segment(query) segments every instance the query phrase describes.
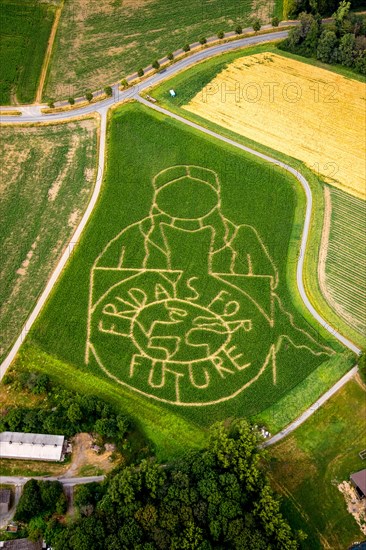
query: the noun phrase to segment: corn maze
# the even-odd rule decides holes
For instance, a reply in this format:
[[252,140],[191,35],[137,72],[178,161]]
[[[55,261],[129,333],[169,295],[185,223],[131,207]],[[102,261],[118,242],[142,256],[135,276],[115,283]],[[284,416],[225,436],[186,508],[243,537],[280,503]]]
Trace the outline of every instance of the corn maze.
[[205,413],[209,408],[217,419],[235,415],[252,415],[276,402],[318,367],[335,356],[335,350],[294,307],[286,282],[287,257],[296,205],[294,182],[291,176],[248,155],[234,151],[211,138],[206,138],[139,105],[131,104],[116,110],[110,125],[108,166],[103,192],[89,224],[61,280],[30,334],[29,345],[81,372],[97,386],[100,378],[133,402],[146,400],[207,425],[214,419]]
[[[234,224],[222,214],[219,177],[215,172],[204,167],[183,165],[167,168],[153,178],[154,195],[149,216],[127,227],[108,244],[97,259],[91,272],[86,364],[91,353],[100,367],[118,383],[125,384],[147,396],[178,405],[198,406],[215,404],[237,396],[257,380],[266,369],[270,369],[273,385],[277,380],[277,356],[283,348],[295,352],[299,347],[311,355],[329,357],[334,351],[319,344],[305,331],[297,327],[276,293],[278,271],[265,244],[253,226]],[[286,332],[278,331],[276,321],[279,316],[286,320]]]

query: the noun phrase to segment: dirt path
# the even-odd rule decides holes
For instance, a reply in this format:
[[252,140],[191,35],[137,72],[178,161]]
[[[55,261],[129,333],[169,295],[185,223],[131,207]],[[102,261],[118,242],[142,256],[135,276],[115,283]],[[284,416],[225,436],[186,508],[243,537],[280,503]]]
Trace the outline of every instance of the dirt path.
[[91,435],[87,433],[80,433],[75,436],[72,442],[72,459],[70,467],[65,473],[63,477],[66,478],[72,478],[81,475],[83,467],[89,467],[106,473],[112,469],[115,464],[109,460],[112,452],[103,450],[102,454],[98,454],[92,449],[93,439]]
[[39,83],[35,100],[36,105],[40,103],[42,99],[43,90],[48,68],[56,35],[61,14],[63,7],[63,1],[61,5],[56,11],[54,22],[51,31],[46,52],[41,72]]

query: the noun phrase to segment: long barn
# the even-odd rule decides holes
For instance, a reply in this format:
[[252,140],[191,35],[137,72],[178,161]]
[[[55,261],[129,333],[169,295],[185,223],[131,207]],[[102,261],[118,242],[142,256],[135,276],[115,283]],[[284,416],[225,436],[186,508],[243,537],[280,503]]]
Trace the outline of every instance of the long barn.
[[2,432],[0,435],[0,458],[24,459],[33,460],[56,461],[62,461],[64,454],[65,440],[64,436],[59,435],[39,434],[15,432]]

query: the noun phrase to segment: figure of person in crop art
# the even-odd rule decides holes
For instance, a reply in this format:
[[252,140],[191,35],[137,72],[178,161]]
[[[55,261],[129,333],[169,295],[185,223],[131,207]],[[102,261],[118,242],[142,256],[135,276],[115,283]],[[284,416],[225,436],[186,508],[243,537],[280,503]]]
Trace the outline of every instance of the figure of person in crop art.
[[267,372],[269,384],[281,383],[281,362],[312,355],[330,355],[332,350],[323,346],[305,330],[298,328],[276,293],[278,273],[264,242],[253,226],[236,225],[224,216],[221,208],[220,183],[216,173],[203,167],[184,165],[167,168],[153,177],[154,194],[149,216],[126,228],[107,245],[95,262],[91,274],[86,363],[93,359],[106,373],[120,383],[148,396],[181,406],[204,406],[232,398],[242,392]]

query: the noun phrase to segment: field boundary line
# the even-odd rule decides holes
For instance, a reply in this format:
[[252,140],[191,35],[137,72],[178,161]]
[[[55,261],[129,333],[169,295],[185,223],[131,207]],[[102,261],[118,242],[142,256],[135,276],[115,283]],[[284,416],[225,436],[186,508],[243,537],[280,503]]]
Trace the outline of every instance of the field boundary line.
[[315,309],[308,298],[305,289],[303,281],[303,272],[304,262],[308,239],[312,213],[313,198],[310,186],[307,180],[300,172],[283,162],[239,143],[231,139],[221,135],[166,109],[150,102],[137,94],[136,99],[142,104],[191,127],[212,137],[264,160],[282,168],[293,175],[298,180],[305,192],[306,198],[306,210],[304,223],[303,227],[296,275],[297,279],[297,286],[301,297],[305,306],[312,315],[328,332],[349,349],[358,355],[362,352],[355,344],[342,335],[322,318],[320,314]]
[[50,61],[51,60],[52,52],[57,32],[62,11],[64,4],[63,0],[60,7],[56,9],[54,20],[49,38],[46,52],[42,66],[39,82],[35,99],[35,103],[37,104],[41,102],[43,90]]
[[261,447],[265,448],[276,443],[284,438],[295,430],[309,418],[327,401],[336,393],[358,373],[358,366],[356,365],[328,390],[314,403],[309,407],[296,419],[285,428],[273,436],[262,444]]
[[73,252],[80,239],[82,232],[88,221],[93,211],[101,190],[104,172],[106,143],[107,111],[105,110],[100,112],[99,133],[97,127],[97,135],[99,134],[95,184],[91,198],[79,224],[67,245],[64,251],[35,306],[33,310],[22,328],[20,334],[4,360],[0,366],[0,381],[15,357],[18,351],[47,300],[62,271]]

